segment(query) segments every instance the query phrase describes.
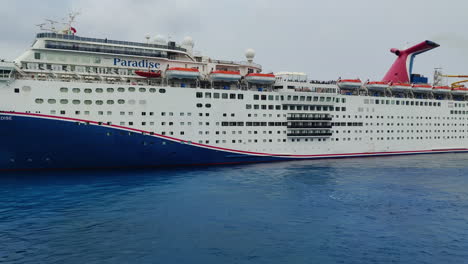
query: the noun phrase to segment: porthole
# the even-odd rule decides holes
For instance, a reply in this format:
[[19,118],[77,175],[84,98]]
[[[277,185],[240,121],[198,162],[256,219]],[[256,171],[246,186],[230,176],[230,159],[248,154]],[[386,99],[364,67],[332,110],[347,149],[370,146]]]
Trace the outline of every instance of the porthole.
[[113,93],[114,91],[114,89],[112,88],[107,88],[107,92],[109,93]]
[[164,89],[159,89],[160,94],[161,93],[165,93],[167,91]]
[[114,101],[112,100],[107,100],[107,104],[111,104],[110,105],[114,104]]
[[139,92],[146,92],[146,89],[144,88],[139,88]]
[[130,92],[135,92],[136,88],[135,90],[135,87],[129,87],[128,90]]
[[65,93],[66,93],[68,92],[68,88],[64,87],[62,87],[61,89],[60,87],[60,92]]
[[80,100],[74,100],[71,102],[75,105],[79,105],[80,104]]
[[154,93],[156,92],[156,89],[155,88],[151,88],[150,87],[149,92]]
[[205,107],[207,108],[211,108],[211,104],[206,104]]
[[125,88],[121,87],[120,87],[116,90],[119,92],[124,92],[125,90]]
[[118,104],[124,104],[125,102],[125,100],[121,99],[119,99],[118,102]]
[[141,100],[140,99],[139,104],[144,105],[146,104],[146,100]]
[[56,100],[54,99],[48,99],[48,103],[51,104],[55,104],[56,102]]
[[23,86],[22,89],[24,92],[30,92],[31,91],[31,87],[29,86]]
[[84,92],[87,93],[92,93],[92,89],[85,89]]
[[203,105],[200,103],[199,102],[196,106],[199,108],[201,108]]
[[103,89],[101,88],[96,88],[96,92],[99,93],[103,93]]
[[74,88],[72,89],[73,93],[80,93],[80,89],[78,88]]
[[131,105],[134,105],[135,104],[135,100],[130,100],[127,102]]
[[44,101],[45,100],[39,98],[34,101],[38,104],[42,104]]
[[90,100],[86,100],[85,99],[84,104],[89,105],[93,104],[92,103],[92,101]]
[[66,99],[61,99],[60,102],[62,104],[68,104],[68,100]]
[[97,100],[96,103],[98,105],[102,105],[103,103],[103,101],[101,100]]

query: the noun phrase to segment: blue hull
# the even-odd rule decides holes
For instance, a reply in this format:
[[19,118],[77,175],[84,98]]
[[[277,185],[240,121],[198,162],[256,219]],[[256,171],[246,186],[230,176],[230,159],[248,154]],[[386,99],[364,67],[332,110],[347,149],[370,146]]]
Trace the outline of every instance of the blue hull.
[[11,115],[13,116],[2,115],[3,120],[0,121],[0,170],[35,169],[59,169],[145,167],[216,164],[225,164],[251,162],[262,162],[278,160],[285,158],[246,155],[204,148],[190,144],[178,142],[138,132],[133,132],[104,125],[97,125],[51,119]]
[[1,111],[0,120],[0,170],[60,169],[114,168],[160,167],[165,166],[213,165],[281,161],[300,159],[340,158],[399,155],[468,152],[468,149],[450,149],[361,153],[326,154],[318,155],[282,155],[263,153],[252,153],[236,150],[223,149],[184,141],[159,135],[152,135],[148,132],[112,125],[99,124],[96,122],[66,118],[21,113],[9,114]]

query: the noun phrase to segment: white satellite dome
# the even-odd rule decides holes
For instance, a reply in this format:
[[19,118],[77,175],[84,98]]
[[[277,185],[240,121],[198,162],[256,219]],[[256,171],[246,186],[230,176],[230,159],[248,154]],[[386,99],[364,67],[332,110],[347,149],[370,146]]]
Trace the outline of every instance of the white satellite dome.
[[193,37],[187,36],[183,39],[182,44],[183,46],[194,47],[194,42],[192,38]]
[[246,50],[245,55],[248,61],[251,62],[252,62],[255,56],[255,50],[254,50],[250,48]]
[[162,35],[157,35],[154,40],[155,43],[158,44],[167,44],[167,42],[166,38]]

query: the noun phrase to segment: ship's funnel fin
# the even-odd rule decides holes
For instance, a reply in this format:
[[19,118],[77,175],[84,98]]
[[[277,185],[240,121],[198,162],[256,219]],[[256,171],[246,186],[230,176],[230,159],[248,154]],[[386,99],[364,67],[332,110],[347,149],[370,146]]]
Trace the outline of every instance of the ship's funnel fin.
[[387,82],[411,83],[411,77],[414,58],[417,55],[430,50],[434,48],[439,47],[440,44],[427,40],[405,50],[391,49],[390,51],[398,56],[394,63],[384,77],[382,81]]

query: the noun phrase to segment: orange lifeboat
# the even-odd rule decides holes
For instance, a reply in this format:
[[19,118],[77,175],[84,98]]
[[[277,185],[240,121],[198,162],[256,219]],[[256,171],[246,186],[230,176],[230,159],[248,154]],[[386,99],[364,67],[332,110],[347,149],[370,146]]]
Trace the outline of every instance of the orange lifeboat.
[[413,90],[414,92],[423,93],[427,93],[432,92],[432,86],[428,84],[414,84],[413,86]]
[[385,91],[389,86],[390,85],[386,82],[381,82],[376,81],[372,82],[368,82],[364,85],[368,90],[373,91]]
[[408,92],[412,90],[412,85],[408,83],[394,83],[390,85],[391,90],[395,92]]
[[166,77],[170,79],[196,79],[200,77],[200,73],[198,69],[194,68],[185,68],[177,67],[173,67],[166,70]]
[[451,93],[454,95],[467,95],[468,93],[468,88],[464,87],[456,87],[452,89]]
[[340,89],[347,90],[353,90],[358,89],[362,87],[362,81],[359,79],[343,79],[337,81],[337,84]]
[[244,78],[249,82],[251,83],[264,84],[273,84],[276,80],[276,76],[273,74],[252,73],[251,73]]
[[161,77],[161,71],[135,71],[135,75],[136,74],[143,77],[148,78],[157,78]]
[[214,71],[210,73],[210,76],[213,81],[225,81],[229,82],[236,81],[240,80],[241,77],[240,72],[232,71]]
[[447,94],[451,92],[451,88],[448,86],[435,86],[432,88],[432,92],[436,94]]

